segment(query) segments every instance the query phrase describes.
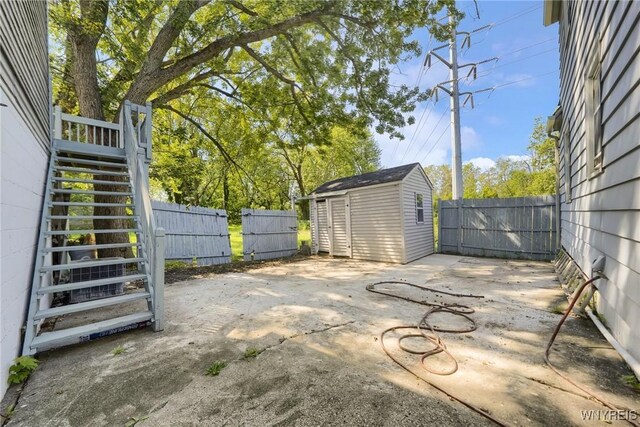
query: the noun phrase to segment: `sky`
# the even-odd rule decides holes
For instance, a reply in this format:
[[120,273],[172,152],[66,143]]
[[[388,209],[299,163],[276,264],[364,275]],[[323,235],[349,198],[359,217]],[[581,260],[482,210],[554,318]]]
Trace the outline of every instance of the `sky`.
[[[472,31],[493,23],[489,29],[477,31],[471,35],[471,47],[461,47],[464,36],[458,36],[458,63],[462,65],[498,57],[498,60],[477,65],[477,80],[465,79],[469,68],[460,69],[460,92],[495,88],[473,95],[474,109],[469,102],[463,107],[464,97],[460,97],[461,113],[462,159],[484,169],[491,167],[497,158],[511,156],[518,158],[526,155],[535,117],[545,118],[553,113],[559,98],[558,24],[543,27],[542,1],[512,1],[478,0],[479,20],[472,0],[457,0],[457,7],[465,12],[466,16],[458,27],[458,31]],[[401,141],[374,132],[374,137],[382,151],[381,160],[383,167],[391,167],[419,161],[422,165],[451,164],[451,140],[449,96],[442,91],[436,103],[434,99],[418,104],[412,114],[417,122],[402,129],[405,139]],[[430,69],[423,66],[425,55],[400,64],[390,83],[398,85],[419,86],[421,90],[432,88],[437,84],[449,80],[449,69],[433,57]],[[441,42],[431,40],[425,28],[414,33],[413,38],[419,41],[425,54],[431,48],[441,46]],[[448,61],[448,48],[436,51]]]

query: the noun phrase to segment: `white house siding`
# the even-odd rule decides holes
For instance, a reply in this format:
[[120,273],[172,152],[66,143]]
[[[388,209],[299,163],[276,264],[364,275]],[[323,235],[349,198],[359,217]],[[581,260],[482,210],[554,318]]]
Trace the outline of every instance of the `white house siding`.
[[[433,253],[434,249],[432,191],[424,176],[417,167],[412,172],[405,177],[401,185],[402,190],[404,230],[405,262],[409,262]],[[423,195],[424,219],[424,223],[417,223],[417,218],[415,202],[415,195],[418,193]]]
[[49,86],[47,46],[47,2],[29,1],[25,2],[0,2],[0,100],[8,106],[0,108],[0,398],[6,390],[8,370],[13,358],[19,355],[21,343],[21,331],[27,306],[38,233],[48,163],[49,111]]
[[[580,1],[575,3],[562,2],[562,16],[560,20],[561,78],[561,104],[564,116],[560,152],[562,157],[559,164],[564,166],[566,154],[570,151],[571,177],[570,185],[571,196],[569,201],[565,190],[566,168],[561,168],[561,244],[587,274],[591,272],[591,262],[599,253],[607,256],[605,272],[609,280],[600,280],[598,307],[613,335],[636,359],[640,359],[640,244],[640,130],[640,2],[608,2]],[[601,38],[603,150],[603,173],[590,179],[588,175],[585,127],[585,73],[591,51],[599,33]],[[568,7],[572,8],[569,19]]]
[[399,183],[377,187],[363,188],[349,190],[351,214],[351,228],[352,258],[399,263],[403,263],[403,243],[401,225],[401,209],[399,201]]

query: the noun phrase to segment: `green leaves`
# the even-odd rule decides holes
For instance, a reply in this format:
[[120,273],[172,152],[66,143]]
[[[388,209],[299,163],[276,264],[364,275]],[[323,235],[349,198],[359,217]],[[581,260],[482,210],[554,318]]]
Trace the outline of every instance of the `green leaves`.
[[10,366],[9,370],[8,383],[11,384],[21,384],[29,377],[32,372],[36,370],[39,364],[38,360],[30,356],[21,356],[14,359],[14,364]]
[[205,375],[210,376],[215,376],[219,375],[222,370],[228,365],[225,361],[215,361],[208,367],[205,373]]

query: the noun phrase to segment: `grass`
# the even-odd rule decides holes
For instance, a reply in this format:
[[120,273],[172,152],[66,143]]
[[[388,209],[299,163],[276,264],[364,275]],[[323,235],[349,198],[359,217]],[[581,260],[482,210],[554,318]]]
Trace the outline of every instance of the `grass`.
[[215,376],[219,375],[223,368],[224,369],[227,365],[227,363],[223,361],[214,361],[211,366],[206,370],[205,375],[210,376]]
[[111,352],[113,356],[117,356],[125,353],[126,351],[126,349],[122,346],[118,346],[111,351]]
[[260,353],[264,351],[253,347],[250,347],[246,349],[244,353],[244,357],[245,359],[256,358]]
[[632,375],[626,375],[622,377],[622,379],[627,385],[640,392],[640,383],[633,373]]

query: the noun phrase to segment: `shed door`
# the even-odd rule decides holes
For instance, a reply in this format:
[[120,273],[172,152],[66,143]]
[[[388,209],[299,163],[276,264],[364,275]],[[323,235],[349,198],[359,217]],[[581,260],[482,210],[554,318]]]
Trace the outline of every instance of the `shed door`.
[[328,217],[328,211],[326,199],[321,201],[317,201],[316,205],[317,207],[318,241],[318,251],[323,252],[330,252],[330,243]]
[[330,205],[330,216],[331,220],[329,226],[331,241],[331,254],[337,256],[351,256],[351,252],[349,218],[348,199],[346,198],[332,199],[329,201]]

